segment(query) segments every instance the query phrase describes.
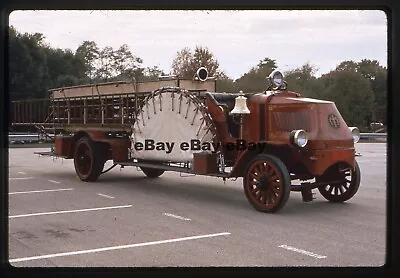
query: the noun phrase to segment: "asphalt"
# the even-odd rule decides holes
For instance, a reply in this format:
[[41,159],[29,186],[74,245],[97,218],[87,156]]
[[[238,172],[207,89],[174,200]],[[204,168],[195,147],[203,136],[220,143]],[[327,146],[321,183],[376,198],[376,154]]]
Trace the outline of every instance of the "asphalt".
[[[361,185],[357,194],[346,203],[336,204],[328,202],[314,189],[316,200],[303,204],[300,193],[292,192],[286,206],[278,214],[267,214],[256,211],[248,202],[243,192],[242,179],[224,181],[217,178],[166,172],[158,179],[149,179],[134,167],[116,168],[103,175],[94,183],[85,183],[77,180],[72,160],[54,159],[32,154],[36,151],[45,151],[49,149],[17,148],[9,149],[9,257],[13,266],[20,267],[31,266],[50,267],[63,266],[102,267],[125,266],[129,267],[190,266],[377,266],[385,264],[386,242],[386,144],[362,143],[357,145],[357,151],[363,154],[358,159],[362,175]],[[55,190],[59,191],[29,192],[29,191]]]

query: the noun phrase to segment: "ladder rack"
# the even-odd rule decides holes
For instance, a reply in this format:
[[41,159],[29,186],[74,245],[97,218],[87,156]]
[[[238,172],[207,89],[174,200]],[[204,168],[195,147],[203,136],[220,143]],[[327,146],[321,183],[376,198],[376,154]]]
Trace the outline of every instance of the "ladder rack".
[[[40,132],[46,134],[50,129],[53,134],[68,132],[74,132],[81,129],[97,129],[115,131],[124,131],[129,130],[135,119],[136,115],[143,103],[145,97],[153,92],[143,92],[139,93],[109,94],[65,97],[61,98],[39,99],[13,101],[11,104],[11,114],[12,126],[35,126]],[[200,97],[204,96],[205,91],[192,91],[190,92]]]

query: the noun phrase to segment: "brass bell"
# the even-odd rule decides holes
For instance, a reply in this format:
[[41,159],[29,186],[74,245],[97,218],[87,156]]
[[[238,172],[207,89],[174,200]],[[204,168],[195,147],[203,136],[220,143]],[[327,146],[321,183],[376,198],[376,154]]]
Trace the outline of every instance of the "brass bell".
[[247,101],[247,98],[241,95],[235,98],[235,107],[231,110],[230,114],[250,114],[250,110],[248,109],[246,101]]

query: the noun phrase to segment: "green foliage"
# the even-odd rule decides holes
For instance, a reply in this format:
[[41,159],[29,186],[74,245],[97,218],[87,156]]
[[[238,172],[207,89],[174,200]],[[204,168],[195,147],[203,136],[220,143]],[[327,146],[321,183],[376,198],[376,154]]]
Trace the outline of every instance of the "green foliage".
[[387,120],[386,118],[387,106],[387,69],[379,65],[379,62],[375,60],[367,60],[365,59],[358,63],[358,70],[364,77],[370,81],[375,101],[374,106],[374,110],[373,121],[382,122],[386,124]]
[[206,67],[210,76],[218,77],[219,74],[222,74],[218,71],[219,67],[219,62],[215,58],[212,52],[206,47],[196,46],[193,53],[190,48],[186,47],[179,51],[177,53],[172,63],[172,73],[180,77],[180,78],[191,79],[194,77],[199,67]]
[[96,68],[94,64],[97,59],[98,59],[100,50],[99,49],[94,41],[84,41],[77,49],[75,53],[75,55],[84,61],[84,65],[85,73],[89,80],[91,80],[95,78],[95,74]]
[[233,79],[229,78],[225,73],[221,72],[216,80],[216,91],[219,92],[233,93],[237,92],[235,84]]
[[[85,79],[85,62],[83,58],[79,56],[74,55],[70,50],[55,49],[49,48],[45,48],[47,59],[47,66],[49,79],[47,83],[48,87],[58,87],[65,86],[62,84],[74,85],[78,84],[80,79]],[[71,81],[66,82],[67,78]]]
[[[359,62],[349,61],[345,61],[339,64],[335,70],[337,72],[343,72],[346,74],[350,74],[361,76],[369,84],[372,91],[372,96],[373,102],[368,104],[370,106],[363,108],[368,110],[370,114],[367,121],[369,126],[369,122],[382,122],[386,124],[387,98],[387,69],[381,66],[378,61],[374,60],[363,59]],[[326,85],[328,83],[333,81],[324,77],[322,82]],[[361,107],[367,104],[355,103],[355,105]],[[364,93],[367,95],[370,93],[366,92]],[[328,75],[333,73],[331,71]]]
[[322,98],[323,87],[320,81],[315,76],[316,71],[317,71],[316,67],[308,63],[307,63],[302,66],[298,68],[290,70],[284,73],[285,79],[288,85],[288,90],[293,91],[300,93],[304,96],[312,98]]
[[63,87],[74,86],[79,84],[79,81],[77,77],[72,75],[66,74],[62,75],[60,75],[56,77],[56,81],[57,87]]
[[45,43],[43,34],[38,33],[32,34],[20,34],[12,25],[9,29],[9,79],[11,96],[11,100],[29,98],[42,98],[47,97],[48,90],[52,88],[100,82],[122,80],[142,80],[155,79],[155,75],[160,72],[153,68],[148,71],[140,67],[142,59],[133,55],[126,43],[115,50],[108,46],[100,49],[94,41],[84,41],[77,49],[74,53],[68,49],[53,48]]
[[24,34],[18,33],[13,27],[9,27],[9,74],[10,94],[11,100],[29,98],[42,98],[47,97],[47,90],[53,87],[59,87],[67,85],[77,85],[81,80],[85,80],[85,60],[81,57],[75,55],[70,50],[54,49],[44,43],[44,37],[41,33],[30,34],[26,33]]
[[206,68],[210,77],[214,77],[216,81],[216,92],[236,92],[234,80],[228,77],[223,71],[219,69],[219,63],[212,53],[208,48],[200,46],[196,46],[193,52],[190,48],[186,47],[181,50],[177,52],[172,64],[172,72],[173,74],[185,79],[193,79],[195,76],[198,68],[202,67]]
[[142,75],[142,71],[138,72],[137,70],[142,62],[142,59],[133,55],[128,46],[124,44],[117,50],[113,52],[112,69],[115,73],[115,74],[118,79],[123,79],[130,80],[133,78],[137,78]]
[[148,67],[143,70],[142,75],[139,81],[156,81],[158,80],[160,76],[166,75],[166,73],[157,66],[153,66],[155,67]]
[[49,77],[47,65],[47,59],[42,35],[38,33],[32,34],[19,34],[12,26],[9,31],[9,80],[11,96],[11,99],[34,98],[37,96],[44,96],[43,86],[44,88]]
[[261,92],[266,90],[267,84],[267,78],[271,72],[277,68],[276,61],[267,57],[258,63],[258,65],[250,69],[248,73],[243,74],[239,79],[235,80],[235,87],[238,91],[241,90],[248,93]]
[[[68,49],[55,49],[45,43],[43,34],[37,33],[32,34],[20,33],[11,26],[9,30],[9,84],[11,100],[30,98],[38,98],[47,97],[47,90],[52,88],[99,82],[123,80],[149,81],[156,80],[162,75],[167,74],[157,66],[142,68],[143,60],[134,54],[125,43],[116,50],[109,46],[100,49],[94,41],[83,41],[74,53]],[[353,126],[366,127],[372,122],[381,122],[386,123],[387,89],[387,69],[374,60],[364,59],[360,61],[344,61],[337,65],[336,69],[320,77],[316,77],[317,68],[309,63],[285,72],[285,79],[288,85],[288,90],[298,92],[307,97],[330,100],[334,101],[340,112],[348,124]],[[209,75],[216,78],[216,86],[217,92],[264,92],[267,87],[267,77],[278,66],[276,60],[266,57],[260,61],[238,79],[234,80],[225,74],[219,67],[219,62],[207,47],[197,46],[193,51],[187,47],[177,52],[172,64],[172,73],[182,78],[192,79],[195,75],[198,68],[202,66],[207,68]]]
[[358,126],[363,128],[369,125],[371,121],[371,112],[374,102],[374,96],[371,85],[368,79],[364,78],[359,72],[352,71],[351,69],[346,69],[342,70],[337,70],[333,71],[328,74],[321,77],[327,86],[324,89],[322,97],[328,100],[334,101],[339,111],[349,126]]

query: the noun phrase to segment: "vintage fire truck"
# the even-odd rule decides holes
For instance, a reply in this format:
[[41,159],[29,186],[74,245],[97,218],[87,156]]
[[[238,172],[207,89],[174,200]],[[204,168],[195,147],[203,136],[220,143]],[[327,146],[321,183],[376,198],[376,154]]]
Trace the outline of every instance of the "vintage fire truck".
[[[292,190],[301,192],[304,203],[314,200],[312,189],[318,189],[322,196],[332,202],[344,202],[355,196],[360,184],[360,170],[356,160],[355,144],[360,138],[359,128],[348,126],[333,102],[303,97],[300,93],[289,91],[282,73],[276,69],[267,78],[266,90],[258,93],[216,93],[215,79],[210,77],[206,68],[200,67],[193,79],[189,80],[171,76],[161,76],[158,81],[146,82],[135,82],[121,81],[51,89],[49,99],[17,101],[12,103],[12,121],[14,126],[33,125],[45,134],[54,133],[54,144],[50,151],[38,154],[73,159],[77,176],[84,182],[94,182],[103,174],[116,166],[137,166],[149,178],[157,178],[167,171],[172,171],[227,178],[243,178],[244,193],[250,204],[256,209],[263,212],[276,212],[283,208]],[[105,163],[110,160],[114,163],[104,171]]]

